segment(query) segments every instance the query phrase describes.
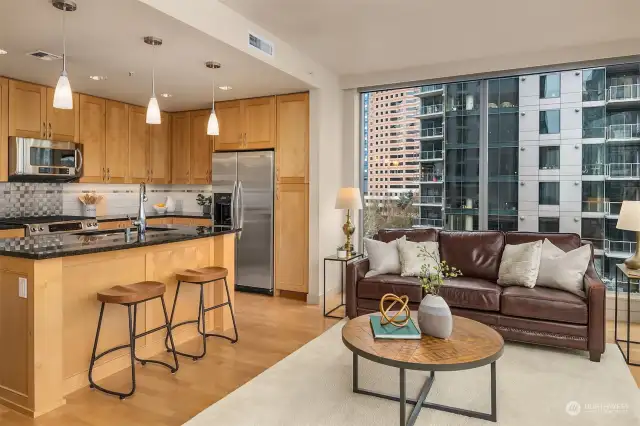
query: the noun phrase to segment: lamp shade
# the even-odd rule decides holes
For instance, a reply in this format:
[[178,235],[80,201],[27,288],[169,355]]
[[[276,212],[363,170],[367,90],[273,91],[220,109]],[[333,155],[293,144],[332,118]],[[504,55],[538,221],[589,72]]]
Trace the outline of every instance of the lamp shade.
[[207,129],[207,135],[219,136],[219,123],[214,109],[212,109],[208,122]]
[[640,201],[623,201],[616,227],[617,229],[633,231],[640,232]]
[[336,198],[335,209],[343,209],[362,210],[362,204],[361,196],[359,188],[347,187],[340,189]]
[[66,71],[63,70],[60,76],[58,81],[54,92],[53,107],[59,109],[73,109],[73,97],[71,88],[69,80]]
[[158,102],[156,97],[152,96],[149,102],[146,115],[146,124],[161,124],[161,115]]

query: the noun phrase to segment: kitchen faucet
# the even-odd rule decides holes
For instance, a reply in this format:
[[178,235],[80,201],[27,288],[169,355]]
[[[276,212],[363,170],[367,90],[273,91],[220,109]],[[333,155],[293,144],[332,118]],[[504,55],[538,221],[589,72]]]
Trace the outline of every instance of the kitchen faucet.
[[148,201],[148,198],[146,194],[146,187],[145,183],[141,183],[140,185],[139,204],[139,208],[137,220],[132,220],[132,225],[136,226],[137,228],[138,235],[144,235],[146,231],[146,216],[144,208],[144,202]]

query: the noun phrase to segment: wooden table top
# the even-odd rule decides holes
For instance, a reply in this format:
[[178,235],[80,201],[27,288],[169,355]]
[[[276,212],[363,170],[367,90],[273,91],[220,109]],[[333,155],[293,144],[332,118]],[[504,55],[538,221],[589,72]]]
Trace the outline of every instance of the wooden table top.
[[[412,340],[374,339],[370,323],[370,316],[379,314],[364,315],[350,320],[344,327],[342,331],[342,339],[345,345],[354,353],[372,361],[387,365],[408,369],[434,371],[446,371],[470,369],[486,365],[496,360],[503,354],[504,340],[500,334],[488,326],[473,320],[453,315],[453,333],[447,340],[423,335],[420,340]],[[412,312],[413,322],[417,325],[417,313]]]

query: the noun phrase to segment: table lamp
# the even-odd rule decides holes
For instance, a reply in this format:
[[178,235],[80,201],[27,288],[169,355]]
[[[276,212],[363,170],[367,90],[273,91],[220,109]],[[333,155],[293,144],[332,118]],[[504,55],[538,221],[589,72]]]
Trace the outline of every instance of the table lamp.
[[354,253],[353,246],[351,239],[355,229],[351,221],[351,210],[362,210],[363,207],[359,188],[346,187],[340,189],[336,198],[335,208],[338,209],[347,210],[346,221],[342,228],[346,237],[346,241],[344,247],[346,252],[350,254]]
[[625,266],[630,269],[640,269],[640,201],[627,201],[623,201],[616,227],[617,229],[635,231],[636,233],[636,246],[635,253],[624,262]]

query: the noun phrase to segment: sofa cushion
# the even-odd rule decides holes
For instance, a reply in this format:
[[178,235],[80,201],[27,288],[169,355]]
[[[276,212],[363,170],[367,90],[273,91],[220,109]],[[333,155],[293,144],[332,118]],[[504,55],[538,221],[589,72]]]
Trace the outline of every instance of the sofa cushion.
[[581,246],[581,239],[579,235],[571,233],[546,233],[524,232],[507,232],[505,235],[506,244],[510,244],[512,245],[525,243],[547,239],[559,248],[566,252],[577,248]]
[[365,278],[359,281],[357,285],[357,297],[360,298],[380,300],[385,294],[392,293],[399,296],[406,295],[409,297],[409,301],[420,303],[422,299],[422,289],[418,277],[403,277],[393,274],[384,274]]
[[415,229],[382,229],[378,231],[376,237],[379,241],[388,242],[398,239],[405,236],[408,241],[419,242],[433,241],[434,242],[438,241],[439,230],[431,228],[417,228]]
[[480,310],[485,311],[493,311],[498,312],[500,309],[500,295],[502,291],[501,287],[494,283],[481,279],[463,276],[457,278],[445,280],[444,284],[440,289],[439,293],[451,307],[455,307]]
[[465,232],[441,231],[439,240],[441,259],[445,261],[450,265],[460,269],[465,277],[478,278],[496,282],[498,278],[498,273],[503,249],[505,244],[504,239],[504,234],[499,231],[485,231]]
[[560,290],[536,286],[535,288],[515,287],[508,287],[503,290],[501,298],[501,308],[500,310],[502,314],[526,318],[532,318],[551,321],[556,321],[577,324],[587,324],[588,320],[588,313],[586,301],[573,294]]

